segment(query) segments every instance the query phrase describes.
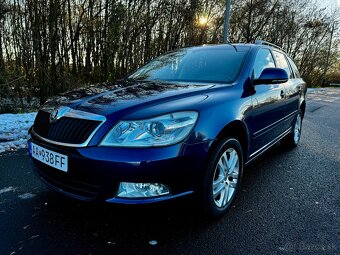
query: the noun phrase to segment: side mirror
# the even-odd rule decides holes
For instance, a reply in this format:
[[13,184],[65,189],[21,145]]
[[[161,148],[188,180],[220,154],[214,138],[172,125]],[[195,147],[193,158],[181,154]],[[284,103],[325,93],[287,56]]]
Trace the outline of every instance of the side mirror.
[[288,76],[287,72],[283,69],[279,68],[265,68],[262,72],[259,78],[253,80],[253,85],[257,85],[264,84],[262,85],[269,84],[273,84],[284,83],[288,81]]

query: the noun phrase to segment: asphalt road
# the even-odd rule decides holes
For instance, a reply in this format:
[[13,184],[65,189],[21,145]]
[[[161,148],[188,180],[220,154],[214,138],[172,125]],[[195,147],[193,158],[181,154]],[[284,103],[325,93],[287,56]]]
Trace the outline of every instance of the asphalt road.
[[340,89],[314,90],[309,96],[300,147],[290,151],[277,146],[247,168],[243,180],[242,189],[229,213],[219,220],[209,220],[202,218],[193,204],[187,198],[174,203],[145,206],[124,206],[81,203],[64,197],[46,189],[30,170],[28,155],[25,151],[0,154],[0,254],[168,254],[330,254],[340,254]]

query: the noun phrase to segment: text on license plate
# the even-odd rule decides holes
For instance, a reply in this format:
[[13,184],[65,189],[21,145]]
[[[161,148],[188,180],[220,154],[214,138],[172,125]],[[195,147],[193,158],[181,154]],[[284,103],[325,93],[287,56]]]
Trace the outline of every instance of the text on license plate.
[[30,145],[30,152],[31,156],[39,161],[44,163],[52,167],[60,170],[66,172],[68,171],[68,156],[52,151],[35,144],[31,142]]

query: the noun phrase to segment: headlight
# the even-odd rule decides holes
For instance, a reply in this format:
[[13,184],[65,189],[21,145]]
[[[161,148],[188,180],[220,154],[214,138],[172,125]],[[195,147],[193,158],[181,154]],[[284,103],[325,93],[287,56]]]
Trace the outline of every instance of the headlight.
[[130,147],[152,147],[172,145],[185,139],[193,128],[198,118],[198,113],[193,111],[187,111],[183,112],[177,112],[168,114],[145,120],[127,121],[121,121],[114,126],[104,138],[100,145],[105,146]]

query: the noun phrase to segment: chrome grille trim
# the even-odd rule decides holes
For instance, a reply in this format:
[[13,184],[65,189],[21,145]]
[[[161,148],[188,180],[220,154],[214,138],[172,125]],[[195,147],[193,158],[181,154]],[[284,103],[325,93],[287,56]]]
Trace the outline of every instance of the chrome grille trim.
[[[64,107],[62,108],[67,109],[65,114],[61,117],[67,117],[80,119],[98,121],[104,122],[106,121],[106,117],[101,115],[88,112],[79,110],[76,110],[69,107]],[[48,113],[51,113],[55,108],[50,107],[46,107],[41,109],[39,109]]]
[[[72,108],[66,107],[69,108],[67,113],[66,113],[61,117],[66,117],[78,119],[89,120],[101,122],[92,132],[88,137],[85,142],[79,144],[60,142],[51,140],[47,138],[43,137],[36,133],[34,129],[34,124],[30,132],[34,136],[43,141],[48,143],[61,146],[78,148],[82,147],[86,147],[95,134],[99,129],[105,122],[106,121],[106,117],[101,115],[96,114],[78,110],[70,109]],[[52,108],[44,108],[39,111],[43,111],[49,113],[54,109]]]

